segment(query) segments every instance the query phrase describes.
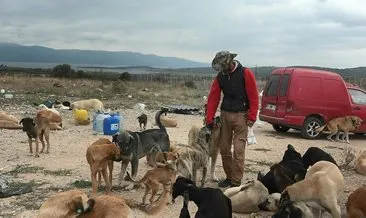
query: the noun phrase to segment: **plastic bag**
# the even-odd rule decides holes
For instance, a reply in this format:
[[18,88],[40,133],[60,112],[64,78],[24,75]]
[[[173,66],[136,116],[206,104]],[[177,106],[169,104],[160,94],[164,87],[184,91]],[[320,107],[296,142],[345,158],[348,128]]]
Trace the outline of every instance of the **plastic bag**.
[[248,127],[247,143],[247,145],[257,144],[257,141],[252,127]]

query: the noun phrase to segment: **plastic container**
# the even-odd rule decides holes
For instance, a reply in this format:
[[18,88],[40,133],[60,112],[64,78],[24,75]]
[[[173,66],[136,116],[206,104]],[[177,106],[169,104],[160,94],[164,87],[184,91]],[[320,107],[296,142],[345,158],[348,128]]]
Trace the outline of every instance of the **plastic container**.
[[74,118],[76,122],[80,122],[78,121],[83,122],[83,121],[85,122],[88,118],[88,112],[87,110],[79,109],[75,109],[73,112]]
[[99,114],[96,118],[96,128],[95,130],[97,134],[99,134],[103,135],[104,133],[104,120],[109,117],[110,117],[110,114],[108,113],[101,113],[103,114]]
[[95,131],[96,131],[96,127],[97,123],[96,120],[97,116],[102,115],[100,114],[104,114],[100,112],[94,112],[93,115],[93,126],[92,130]]
[[113,135],[117,133],[120,129],[120,116],[117,114],[111,114],[110,117],[106,117],[104,120],[103,125],[103,129],[104,135]]

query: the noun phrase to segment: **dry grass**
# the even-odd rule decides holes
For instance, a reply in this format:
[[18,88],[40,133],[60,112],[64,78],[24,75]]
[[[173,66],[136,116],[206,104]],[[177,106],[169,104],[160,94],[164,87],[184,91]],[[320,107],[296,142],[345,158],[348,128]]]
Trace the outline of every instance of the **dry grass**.
[[[197,88],[198,89],[185,87],[184,84],[177,86],[157,82],[137,81],[130,82],[114,81],[101,81],[85,79],[63,79],[44,77],[38,77],[23,75],[14,75],[10,76],[4,76],[0,77],[2,88],[14,92],[15,97],[8,102],[11,103],[23,103],[28,104],[39,103],[50,98],[53,99],[67,100],[71,101],[79,99],[96,98],[103,100],[108,100],[107,107],[113,108],[123,106],[128,107],[138,102],[148,104],[151,106],[156,107],[161,104],[174,104],[178,103],[198,106],[202,104],[202,97],[208,94],[208,90]],[[61,84],[63,87],[54,87],[55,83]],[[117,104],[117,100],[123,102],[123,105]],[[131,99],[126,96],[132,95]]]

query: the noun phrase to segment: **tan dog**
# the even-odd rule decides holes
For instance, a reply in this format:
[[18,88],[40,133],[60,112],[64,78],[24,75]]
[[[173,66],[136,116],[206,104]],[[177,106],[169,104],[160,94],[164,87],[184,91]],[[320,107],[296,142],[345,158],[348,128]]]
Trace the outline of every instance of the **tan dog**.
[[362,175],[366,176],[366,149],[362,151],[361,152],[356,159],[355,164],[355,168],[358,173]]
[[132,215],[134,215],[132,210],[127,204],[125,199],[116,195],[103,195],[92,198],[91,198],[88,203],[89,203],[89,209],[85,210],[83,214],[77,217],[79,218],[118,218],[130,218],[135,217]]
[[[177,172],[176,165],[179,155],[178,153],[169,152],[168,155],[166,164],[157,163],[158,168],[153,169],[146,172],[142,179],[138,181],[134,181],[131,177],[127,171],[127,176],[129,180],[136,184],[141,184],[142,182],[145,186],[145,193],[142,199],[142,203],[145,204],[147,195],[151,189],[152,193],[149,200],[150,204],[154,202],[154,198],[159,190],[159,184],[163,184],[163,196],[167,190],[171,190],[171,187],[175,180]],[[167,187],[170,186],[170,188]]]
[[8,114],[4,112],[0,112],[0,120],[8,121],[14,123],[14,124],[18,124],[19,122],[19,121],[15,116]]
[[42,204],[36,217],[39,218],[112,218],[118,217],[119,218],[130,218],[135,217],[131,208],[136,208],[148,215],[156,215],[162,211],[170,201],[170,191],[168,190],[162,197],[162,198],[150,205],[142,205],[131,199],[125,199],[114,194],[108,195],[101,195],[94,198],[88,198],[85,192],[77,190],[64,191],[66,192],[57,193],[50,197]]
[[77,217],[85,211],[88,207],[88,201],[89,199],[85,192],[77,190],[68,191],[57,193],[47,199],[41,206],[38,213],[37,218],[70,218]]
[[[106,188],[105,192],[108,193],[111,191],[112,183],[113,161],[121,161],[121,155],[119,147],[117,146],[108,139],[102,138],[95,142],[87,148],[86,157],[88,163],[90,167],[91,172],[92,186],[92,193],[96,195],[97,189],[97,184],[96,177],[99,172],[98,179],[98,187],[101,182],[100,174],[102,174],[106,184]],[[107,172],[107,168],[109,168],[109,177],[108,179]]]
[[366,193],[366,185],[355,190],[354,192],[349,195],[346,205],[348,218],[359,218],[366,217],[366,203],[365,199]]
[[305,179],[291,185],[285,188],[281,195],[280,204],[282,206],[286,205],[290,201],[318,201],[325,207],[329,210],[334,218],[341,218],[341,212],[340,207],[338,204],[337,195],[343,190],[344,186],[344,179],[342,174],[337,166],[331,162],[327,161],[319,161],[309,168],[308,172],[306,174]]
[[73,102],[70,106],[70,110],[77,109],[91,110],[92,109],[100,111],[103,111],[104,109],[103,103],[100,100],[96,99],[89,99],[85,100],[82,100]]
[[322,126],[315,129],[316,132],[319,133],[323,131],[326,127],[330,132],[330,133],[327,137],[328,140],[333,141],[332,136],[336,135],[336,140],[340,142],[339,136],[340,132],[344,132],[344,134],[342,138],[343,140],[346,139],[346,142],[349,143],[349,132],[350,132],[358,128],[362,125],[364,121],[360,118],[356,116],[343,116],[345,117],[341,117],[335,118],[331,120],[326,124]]
[[163,114],[160,116],[160,120],[163,126],[168,127],[177,127],[177,121],[175,119],[171,118],[168,117]]

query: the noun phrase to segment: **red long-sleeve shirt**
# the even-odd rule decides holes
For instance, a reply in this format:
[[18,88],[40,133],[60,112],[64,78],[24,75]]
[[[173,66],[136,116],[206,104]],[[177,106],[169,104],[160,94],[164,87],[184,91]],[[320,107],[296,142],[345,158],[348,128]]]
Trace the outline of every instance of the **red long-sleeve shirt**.
[[[259,107],[259,95],[257,89],[256,81],[255,77],[253,73],[249,68],[245,68],[243,72],[245,80],[245,86],[248,99],[249,103],[249,109],[247,115],[247,119],[254,122],[256,121]],[[221,89],[218,81],[216,77],[212,84],[209,95],[207,100],[207,104],[206,123],[209,124],[213,123],[213,120],[218,106],[220,102],[221,93]]]

